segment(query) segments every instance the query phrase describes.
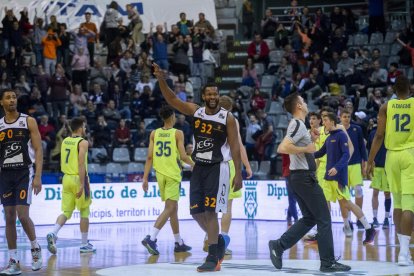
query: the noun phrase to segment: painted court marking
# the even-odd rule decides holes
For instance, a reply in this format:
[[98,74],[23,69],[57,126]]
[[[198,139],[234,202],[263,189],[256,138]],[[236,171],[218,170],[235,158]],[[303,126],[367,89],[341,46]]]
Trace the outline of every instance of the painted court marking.
[[[384,275],[414,273],[414,266],[401,267],[394,263],[386,262],[360,261],[350,261],[344,260],[340,262],[351,266],[352,270],[348,272],[336,273],[323,273],[319,271],[320,262],[317,260],[283,260],[283,270],[276,270],[269,260],[232,260],[223,262],[220,275],[254,276],[267,275],[274,275],[277,271],[279,276],[284,274],[289,276],[302,275]],[[172,276],[201,275],[196,272],[196,267],[202,263],[157,263],[155,264],[146,264],[108,268],[96,271],[98,275],[106,276],[115,275],[130,276],[137,275],[137,271],[142,275],[167,275]]]

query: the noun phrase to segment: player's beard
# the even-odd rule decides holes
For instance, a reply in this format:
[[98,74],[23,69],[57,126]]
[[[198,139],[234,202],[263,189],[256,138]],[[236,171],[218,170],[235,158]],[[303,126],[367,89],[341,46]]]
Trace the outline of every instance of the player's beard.
[[205,105],[210,109],[216,109],[219,103],[219,102],[218,98],[217,100],[213,100],[214,104],[212,106],[211,101],[211,100],[205,102]]

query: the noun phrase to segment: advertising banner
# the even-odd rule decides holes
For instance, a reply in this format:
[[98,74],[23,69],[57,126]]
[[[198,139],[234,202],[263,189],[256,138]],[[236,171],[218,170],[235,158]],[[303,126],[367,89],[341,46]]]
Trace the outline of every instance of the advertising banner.
[[[91,184],[92,206],[91,204],[90,223],[148,221],[154,221],[164,208],[164,204],[161,200],[157,183],[150,181],[148,192],[144,193],[140,182],[134,183],[115,183]],[[288,201],[287,192],[285,181],[267,181],[244,181],[243,198],[233,200],[233,219],[286,220]],[[61,214],[61,199],[62,185],[44,185],[41,193],[33,198],[30,214],[35,225],[49,225],[54,224],[57,216]],[[189,182],[182,182],[181,186],[178,219],[191,219],[189,208]],[[368,220],[372,220],[372,210],[371,203],[372,191],[369,187],[369,181],[365,181],[364,188],[365,201],[363,210]],[[343,222],[340,212],[339,203],[331,204],[332,222]],[[68,224],[78,223],[80,217],[79,212],[75,211]],[[383,204],[380,204],[378,219],[384,218]],[[380,193],[379,202],[383,202],[384,194]],[[4,219],[0,219],[0,227],[5,225]]]
[[[0,21],[4,18],[5,14],[4,8],[13,9],[15,16],[20,20],[20,13],[25,7],[28,9],[30,20],[32,23],[36,12],[38,17],[56,15],[58,22],[62,23],[66,23],[70,30],[79,27],[80,22],[84,22],[84,14],[89,11],[92,15],[92,22],[100,25],[108,5],[112,1],[108,0],[60,0],[56,1],[44,0],[2,0],[0,3]],[[179,20],[179,14],[184,11],[187,15],[187,19],[197,22],[199,13],[203,12],[212,25],[217,29],[217,21],[215,9],[214,0],[176,0],[172,1],[160,0],[117,0],[120,7],[119,11],[123,18],[123,24],[127,25],[129,21],[127,17],[126,4],[132,4],[139,12],[143,21],[143,32],[148,34],[151,21],[155,25],[167,23],[169,30],[172,24],[176,24]]]

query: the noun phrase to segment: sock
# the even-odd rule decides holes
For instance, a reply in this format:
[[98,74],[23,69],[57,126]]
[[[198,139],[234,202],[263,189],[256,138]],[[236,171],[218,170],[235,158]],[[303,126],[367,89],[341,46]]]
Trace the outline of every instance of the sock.
[[17,263],[18,260],[17,251],[17,249],[9,249],[9,257],[10,259],[14,259]]
[[57,236],[58,233],[62,227],[61,225],[57,224],[55,224],[54,228],[53,233]]
[[352,221],[352,212],[350,211],[348,211],[348,217],[349,221]]
[[[391,198],[386,198],[384,202],[385,210],[385,212],[389,214],[389,213],[391,209]],[[389,216],[390,215],[386,216],[388,218]]]
[[38,243],[36,238],[35,240],[31,241],[30,240],[31,246],[32,249],[36,248],[40,248],[40,247]]
[[183,241],[179,233],[175,234],[174,233],[175,243],[176,241],[179,245],[183,245]]
[[370,225],[365,217],[366,216],[361,216],[363,217],[359,218],[360,223],[361,222],[365,229],[366,230],[371,228],[371,225]]
[[389,218],[390,216],[390,212],[385,212],[385,218]]
[[400,249],[399,256],[407,256],[409,253],[409,244],[411,236],[402,235],[402,233],[399,237],[400,243]]
[[81,233],[82,240],[82,244],[87,244],[88,242],[88,232],[84,233]]
[[224,236],[228,236],[228,233],[226,232],[222,232],[220,233]]
[[344,225],[346,228],[350,228],[350,224],[348,218],[343,218],[344,224]]
[[150,239],[152,240],[150,241],[155,241],[157,237],[158,233],[159,235],[160,229],[158,229],[154,227],[153,228],[152,233]]
[[376,218],[377,218],[378,213],[378,209],[373,209],[373,217]]

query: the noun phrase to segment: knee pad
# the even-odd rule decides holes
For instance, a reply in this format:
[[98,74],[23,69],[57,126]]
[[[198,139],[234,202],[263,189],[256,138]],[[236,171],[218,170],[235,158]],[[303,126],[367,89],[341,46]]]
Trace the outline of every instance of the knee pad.
[[357,198],[361,198],[363,197],[363,193],[362,186],[358,185],[354,187],[355,193],[355,197]]
[[64,211],[63,214],[67,219],[68,220],[71,218],[73,211]]

